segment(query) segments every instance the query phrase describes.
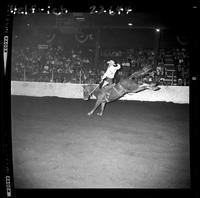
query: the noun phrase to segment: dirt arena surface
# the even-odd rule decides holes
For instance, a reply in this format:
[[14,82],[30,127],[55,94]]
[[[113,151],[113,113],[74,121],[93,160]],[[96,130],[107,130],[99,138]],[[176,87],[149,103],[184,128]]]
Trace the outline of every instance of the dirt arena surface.
[[16,96],[12,96],[12,141],[15,188],[190,188],[190,166],[189,133],[189,105],[159,102],[117,101],[107,105],[103,117],[100,117],[95,114],[89,117],[87,114],[93,107],[95,100],[85,101],[77,99],[68,99],[52,97],[44,97],[40,98],[34,97]]

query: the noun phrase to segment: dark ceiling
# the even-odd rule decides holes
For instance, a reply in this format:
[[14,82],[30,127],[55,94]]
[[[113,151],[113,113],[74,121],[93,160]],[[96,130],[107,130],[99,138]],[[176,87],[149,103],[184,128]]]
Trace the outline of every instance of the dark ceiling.
[[[82,29],[86,28],[91,29],[93,28],[96,29],[100,28],[109,29],[153,29],[157,28],[164,29],[173,29],[181,31],[186,31],[190,30],[190,26],[194,23],[193,19],[185,13],[170,13],[134,13],[119,15],[112,16],[108,14],[99,14],[79,13],[73,14],[75,13],[71,13],[64,15],[56,16],[52,14],[51,15],[43,14],[39,14],[23,16],[19,15],[14,17],[14,28],[18,29],[19,28],[23,29],[28,24],[30,24],[30,27],[45,28],[45,27],[52,28],[78,28]],[[128,23],[132,23],[132,26],[128,26]]]
[[105,28],[103,27],[110,28],[128,28],[128,23],[132,23],[134,25],[131,27],[140,28],[152,28],[164,26],[162,19],[160,15],[161,14],[149,13],[136,13],[125,15],[127,14],[121,15],[117,15],[113,16],[106,14],[97,15],[93,15],[85,13],[82,14],[83,18],[85,18],[85,22],[81,22],[79,23],[87,26],[88,25],[92,27],[98,27]]

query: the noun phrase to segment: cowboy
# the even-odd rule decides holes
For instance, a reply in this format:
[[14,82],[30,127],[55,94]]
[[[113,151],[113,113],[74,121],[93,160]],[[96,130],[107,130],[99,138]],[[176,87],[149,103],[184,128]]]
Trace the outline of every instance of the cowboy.
[[101,80],[100,87],[102,87],[102,88],[107,85],[108,86],[113,84],[113,80],[115,76],[117,69],[118,71],[121,67],[120,64],[114,64],[116,63],[112,60],[111,60],[106,63],[108,63],[108,67],[106,71],[102,77]]

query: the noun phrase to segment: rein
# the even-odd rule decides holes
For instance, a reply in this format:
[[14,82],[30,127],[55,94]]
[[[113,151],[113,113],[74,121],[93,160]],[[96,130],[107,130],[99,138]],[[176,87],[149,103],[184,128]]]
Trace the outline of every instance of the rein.
[[98,88],[103,81],[102,79],[97,86],[89,93],[89,96]]
[[[89,97],[100,85],[99,83],[89,94]],[[88,92],[89,92],[89,91],[88,90]]]

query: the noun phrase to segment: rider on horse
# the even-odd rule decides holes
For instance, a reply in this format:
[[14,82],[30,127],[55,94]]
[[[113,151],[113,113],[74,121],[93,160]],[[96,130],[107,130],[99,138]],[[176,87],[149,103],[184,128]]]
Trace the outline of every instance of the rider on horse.
[[106,63],[108,63],[108,67],[106,71],[102,77],[101,80],[100,87],[102,87],[102,88],[106,86],[112,85],[113,84],[113,80],[118,69],[119,70],[121,68],[120,64],[114,64],[116,63],[112,60],[111,60]]

